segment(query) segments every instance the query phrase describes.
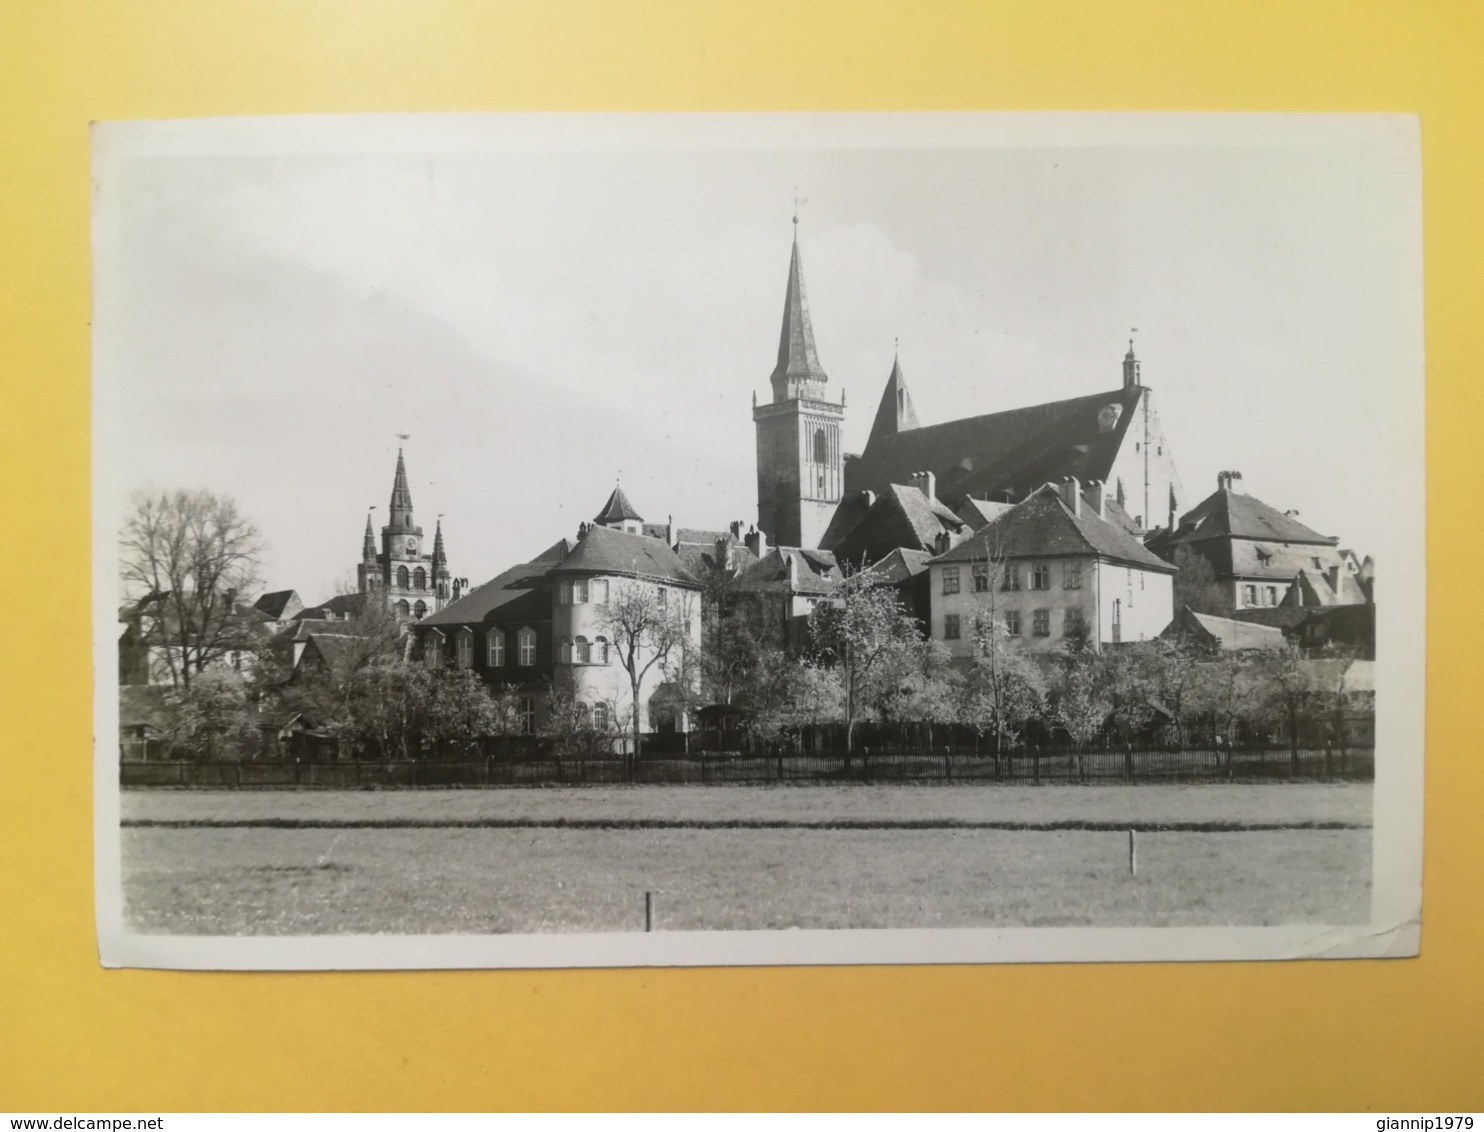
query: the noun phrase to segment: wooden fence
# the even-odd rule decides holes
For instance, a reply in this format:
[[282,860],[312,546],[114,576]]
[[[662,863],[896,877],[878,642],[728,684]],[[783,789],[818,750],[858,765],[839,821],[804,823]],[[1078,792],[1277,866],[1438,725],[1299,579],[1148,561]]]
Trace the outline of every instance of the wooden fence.
[[122,761],[120,785],[131,788],[265,789],[281,788],[371,789],[538,786],[620,783],[717,784],[892,782],[1059,784],[1321,780],[1371,781],[1374,773],[1374,750],[1369,747],[1306,749],[1267,746],[1193,750],[1104,749],[1080,752],[1052,749],[1001,755],[998,760],[987,753],[859,750],[848,758],[841,754],[763,756],[730,753],[648,756],[636,760],[539,755],[458,760],[309,762],[305,761],[212,762],[189,760]]

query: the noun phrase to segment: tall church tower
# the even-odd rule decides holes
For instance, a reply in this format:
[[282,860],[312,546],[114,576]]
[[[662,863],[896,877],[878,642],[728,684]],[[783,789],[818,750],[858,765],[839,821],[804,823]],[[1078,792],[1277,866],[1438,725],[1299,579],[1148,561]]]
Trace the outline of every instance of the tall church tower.
[[794,234],[777,362],[771,377],[772,403],[753,406],[757,448],[758,526],[775,545],[814,548],[824,533],[843,492],[842,431],[845,405],[827,400],[825,387],[828,379],[818,360],[802,273],[797,234],[798,216],[793,216]]
[[388,608],[403,620],[418,620],[459,597],[463,580],[451,579],[439,520],[431,554],[424,552],[422,527],[416,525],[403,452],[399,448],[390,503],[389,523],[381,529],[381,551],[377,553],[369,514],[363,542],[362,561],[357,573],[361,592],[382,594]]

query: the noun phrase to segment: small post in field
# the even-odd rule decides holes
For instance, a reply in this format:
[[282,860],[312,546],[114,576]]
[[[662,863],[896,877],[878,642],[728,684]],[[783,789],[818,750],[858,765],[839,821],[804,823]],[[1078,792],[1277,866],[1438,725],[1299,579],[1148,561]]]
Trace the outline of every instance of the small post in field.
[[653,891],[646,891],[645,896],[645,932],[653,932],[654,910]]
[[1137,864],[1136,831],[1131,828],[1128,832],[1128,856],[1129,870],[1131,875],[1137,875]]

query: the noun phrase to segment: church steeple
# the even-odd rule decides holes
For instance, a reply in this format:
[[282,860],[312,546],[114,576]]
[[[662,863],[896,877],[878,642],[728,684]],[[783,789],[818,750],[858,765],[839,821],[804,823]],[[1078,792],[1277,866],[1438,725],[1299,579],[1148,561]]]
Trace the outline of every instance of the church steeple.
[[373,529],[371,513],[368,510],[363,541],[363,562],[374,562],[377,554],[375,537]]
[[793,222],[795,227],[776,367],[771,376],[775,403],[791,399],[807,391],[807,383],[824,384],[828,379],[818,359],[813,333],[801,264],[797,228],[799,218],[795,215]]
[[894,356],[893,366],[870,432],[870,439],[894,434],[919,427],[914,408],[904,380],[898,356]]
[[434,543],[431,561],[435,577],[441,575],[446,575],[448,571],[441,521],[441,516],[436,520]]
[[390,504],[390,528],[395,531],[410,530],[414,527],[412,502],[402,449],[399,447],[398,455]]

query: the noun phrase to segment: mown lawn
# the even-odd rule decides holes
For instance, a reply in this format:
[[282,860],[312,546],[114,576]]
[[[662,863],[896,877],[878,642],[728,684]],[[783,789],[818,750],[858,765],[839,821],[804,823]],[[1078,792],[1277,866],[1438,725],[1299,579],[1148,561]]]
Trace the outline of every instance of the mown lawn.
[[466,820],[489,819],[584,820],[815,820],[894,821],[1125,822],[1147,825],[1187,822],[1313,823],[1370,824],[1373,788],[1368,784],[1281,783],[1277,784],[1122,785],[1072,786],[850,784],[837,786],[613,786],[462,790],[352,791],[125,791],[121,799],[124,820],[244,820],[276,818],[303,820]]
[[644,891],[654,891],[661,930],[908,927],[1254,925],[1363,922],[1368,919],[1371,840],[1369,829],[1141,834],[1139,876],[1128,875],[1124,834],[1080,831],[696,829],[126,829],[122,830],[126,917],[138,932],[191,934],[476,933],[643,930]]

